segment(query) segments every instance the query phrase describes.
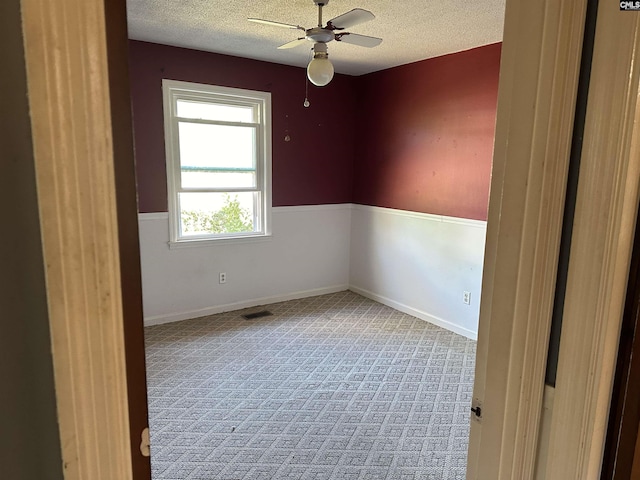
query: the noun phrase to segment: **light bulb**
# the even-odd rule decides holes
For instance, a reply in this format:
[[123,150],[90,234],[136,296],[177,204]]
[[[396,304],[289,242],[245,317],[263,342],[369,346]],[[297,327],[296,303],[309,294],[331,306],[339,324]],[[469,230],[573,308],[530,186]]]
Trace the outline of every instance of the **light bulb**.
[[309,80],[316,86],[325,86],[331,81],[334,75],[334,67],[328,58],[319,58],[315,57],[308,65],[307,72]]
[[310,81],[317,86],[325,86],[331,81],[334,75],[334,67],[328,58],[327,47],[326,43],[317,42],[314,46],[314,57],[309,64],[307,68],[307,74]]

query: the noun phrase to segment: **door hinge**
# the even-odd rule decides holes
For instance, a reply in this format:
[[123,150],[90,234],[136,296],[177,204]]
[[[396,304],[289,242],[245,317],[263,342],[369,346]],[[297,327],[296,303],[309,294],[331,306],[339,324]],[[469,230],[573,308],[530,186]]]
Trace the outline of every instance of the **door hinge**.
[[142,431],[141,436],[141,441],[140,448],[141,454],[145,457],[150,457],[150,437],[149,428],[147,427]]
[[471,411],[472,413],[471,418],[481,424],[483,411],[482,407],[482,403],[479,399],[475,398],[472,400]]

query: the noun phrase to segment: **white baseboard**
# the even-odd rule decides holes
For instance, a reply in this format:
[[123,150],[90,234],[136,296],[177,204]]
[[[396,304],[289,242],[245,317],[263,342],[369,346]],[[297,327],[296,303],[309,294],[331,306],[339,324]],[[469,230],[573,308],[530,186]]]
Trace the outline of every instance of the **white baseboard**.
[[339,292],[349,290],[405,313],[471,339],[477,340],[477,333],[451,322],[369,291],[352,285],[343,284],[334,286],[290,293],[286,294],[247,300],[228,304],[213,306],[207,308],[148,317],[144,318],[144,326],[150,326],[157,325],[195,318],[247,308],[303,298]]
[[472,331],[454,323],[430,314],[426,312],[416,309],[365,289],[360,288],[353,285],[349,285],[349,290],[395,309],[413,316],[473,340],[477,340],[477,332]]
[[327,287],[309,290],[295,292],[279,295],[259,298],[221,305],[213,306],[201,309],[147,317],[144,318],[144,326],[149,326],[162,324],[200,317],[247,308],[303,298],[316,296],[344,291],[350,289],[347,284]]

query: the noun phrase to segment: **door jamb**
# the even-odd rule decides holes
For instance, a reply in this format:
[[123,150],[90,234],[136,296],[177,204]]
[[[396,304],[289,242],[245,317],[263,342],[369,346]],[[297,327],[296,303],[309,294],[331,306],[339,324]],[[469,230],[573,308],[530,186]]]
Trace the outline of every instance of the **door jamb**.
[[538,449],[538,433],[542,408],[548,344],[555,290],[567,178],[587,0],[529,2],[525,0],[509,0],[506,5],[504,37],[499,85],[496,131],[481,301],[474,401],[482,404],[482,421],[471,421],[467,479],[533,479]]
[[549,455],[546,467],[546,479],[560,478],[569,480],[598,479],[600,475],[618,344],[636,220],[640,182],[640,40],[640,15],[636,12],[622,12],[612,2],[600,1],[598,11],[580,171],[559,354],[556,386],[549,441]]
[[104,4],[102,0],[22,0],[21,4],[28,89],[47,291],[58,417],[65,479],[132,480],[132,454],[129,423],[116,196],[114,172],[114,151]]

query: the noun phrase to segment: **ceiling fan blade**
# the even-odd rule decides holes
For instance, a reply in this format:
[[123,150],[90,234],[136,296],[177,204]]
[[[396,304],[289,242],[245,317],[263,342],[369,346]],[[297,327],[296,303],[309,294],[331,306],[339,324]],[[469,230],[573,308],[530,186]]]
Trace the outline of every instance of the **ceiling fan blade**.
[[374,37],[355,34],[346,32],[340,33],[335,35],[335,40],[342,42],[370,48],[375,47],[382,43],[382,39]]
[[296,47],[304,44],[308,41],[304,38],[299,38],[299,39],[289,42],[278,47],[276,48],[281,49],[287,49]]
[[342,30],[375,19],[375,15],[369,11],[357,8],[348,12],[329,20],[326,27],[331,30]]
[[298,25],[286,24],[284,23],[267,20],[255,18],[248,18],[248,21],[267,25],[279,27],[291,29],[298,29],[304,31],[306,30],[302,27]]

